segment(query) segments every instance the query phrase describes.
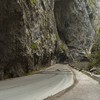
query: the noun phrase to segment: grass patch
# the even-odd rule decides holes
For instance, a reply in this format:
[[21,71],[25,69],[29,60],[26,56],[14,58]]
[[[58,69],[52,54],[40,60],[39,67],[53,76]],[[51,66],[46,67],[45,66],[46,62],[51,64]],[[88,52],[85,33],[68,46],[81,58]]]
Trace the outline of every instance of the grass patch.
[[33,49],[37,49],[37,44],[36,43],[32,43],[31,48]]
[[92,54],[91,53],[89,60],[90,58],[90,62],[89,66],[92,67],[100,66],[100,50],[98,51],[97,51]]
[[29,1],[33,4],[36,4],[37,0],[31,0]]

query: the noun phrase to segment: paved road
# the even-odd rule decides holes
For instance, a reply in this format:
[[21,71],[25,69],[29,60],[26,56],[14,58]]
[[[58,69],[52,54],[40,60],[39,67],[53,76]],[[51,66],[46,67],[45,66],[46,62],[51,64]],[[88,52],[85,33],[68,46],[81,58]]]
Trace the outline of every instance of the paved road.
[[52,97],[53,98],[49,98],[46,100],[100,100],[100,86],[97,81],[94,80],[88,76],[78,71],[74,70],[76,76],[77,82],[75,86],[73,88],[66,92],[66,91],[61,95],[59,96],[58,94]]
[[57,65],[50,67],[51,68],[45,70],[40,73],[33,75],[23,77],[9,80],[3,81],[0,82],[0,100],[42,100],[47,97],[57,93],[68,87],[72,84],[73,84],[73,77],[72,72],[68,70],[67,65]]

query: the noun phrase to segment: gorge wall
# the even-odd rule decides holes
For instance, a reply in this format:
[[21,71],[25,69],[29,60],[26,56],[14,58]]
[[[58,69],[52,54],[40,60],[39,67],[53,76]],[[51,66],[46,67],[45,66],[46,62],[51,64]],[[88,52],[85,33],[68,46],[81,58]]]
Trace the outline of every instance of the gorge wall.
[[1,1],[0,2],[0,79],[4,79],[14,77],[18,77],[26,74],[27,73],[39,68],[40,67],[48,66],[54,63],[62,61],[66,59],[66,61],[71,60],[83,60],[86,54],[91,52],[91,50],[93,43],[93,38],[95,34],[87,7],[86,0],[3,0]]
[[87,8],[87,6],[86,1],[82,0],[60,0],[56,2],[55,3],[55,10],[54,8],[55,15],[57,26],[58,31],[59,35],[64,42],[65,40],[65,42],[67,45],[69,49],[70,54],[72,55],[73,59],[77,60],[81,59],[82,61],[84,58],[83,56],[91,52],[92,45],[94,34],[95,36],[95,32],[92,26],[91,22]]

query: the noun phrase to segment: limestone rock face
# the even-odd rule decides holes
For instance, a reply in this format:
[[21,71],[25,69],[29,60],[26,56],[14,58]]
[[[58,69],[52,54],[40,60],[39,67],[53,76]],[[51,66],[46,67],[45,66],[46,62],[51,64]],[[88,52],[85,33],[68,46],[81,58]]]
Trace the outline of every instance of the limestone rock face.
[[98,34],[100,29],[100,1],[98,0],[87,0],[86,4],[89,15],[89,17],[91,21],[96,33]]
[[[99,51],[100,49],[100,1],[99,0],[95,0],[91,1],[93,0],[88,0],[87,3],[88,13],[89,11],[91,21],[96,33],[95,36],[94,44],[93,47],[92,51],[94,52],[95,51]],[[92,16],[92,17],[91,18],[91,16]]]
[[92,16],[92,19],[90,16],[90,18],[92,22],[92,24],[94,28],[96,33],[94,41],[94,44],[92,48],[92,53],[90,57],[90,71],[94,72],[96,74],[100,74],[100,0],[93,0],[95,1],[89,0],[91,1],[88,1],[87,5],[88,3],[88,10]]
[[93,27],[92,20],[90,17],[87,0],[1,0],[0,3],[0,79],[4,79],[14,77],[18,77],[24,75],[29,72],[40,67],[48,66],[57,62],[67,60],[83,60],[86,54],[91,52],[92,45],[93,39],[95,32]]
[[[4,78],[21,76],[30,71],[40,66],[50,65],[50,64],[53,58],[54,59],[56,58],[52,55],[55,55],[57,47],[58,42],[56,41],[59,41],[58,35],[57,33],[55,20],[53,10],[54,5],[54,1],[52,0],[3,0],[1,1],[0,2],[0,77],[1,79]],[[56,46],[56,50],[55,48]]]
[[70,50],[70,54],[72,55],[73,59],[78,59],[76,60],[83,59],[85,58],[81,57],[85,54],[87,54],[91,52],[93,38],[95,34],[94,28],[92,27],[91,20],[90,20],[88,11],[86,6],[86,2],[83,0],[58,0],[60,1],[56,1],[55,6],[55,15],[57,26],[58,32],[62,40],[66,43]]

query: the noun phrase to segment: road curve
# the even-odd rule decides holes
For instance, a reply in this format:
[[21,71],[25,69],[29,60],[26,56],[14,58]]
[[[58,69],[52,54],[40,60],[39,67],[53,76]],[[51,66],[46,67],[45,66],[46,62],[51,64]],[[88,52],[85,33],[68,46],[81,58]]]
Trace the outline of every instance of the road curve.
[[45,99],[48,100],[100,100],[100,86],[97,81],[96,81],[90,77],[84,74],[83,73],[73,69],[74,72],[76,76],[77,82],[75,86],[71,89],[68,91],[66,91],[61,95],[58,94],[49,98]]
[[73,76],[72,72],[68,69],[67,65],[62,65],[56,64],[58,65],[55,65],[45,70],[40,72],[40,73],[33,75],[23,77],[9,80],[1,81],[0,84],[0,100],[42,100],[47,97],[55,94],[72,85],[73,83]]

